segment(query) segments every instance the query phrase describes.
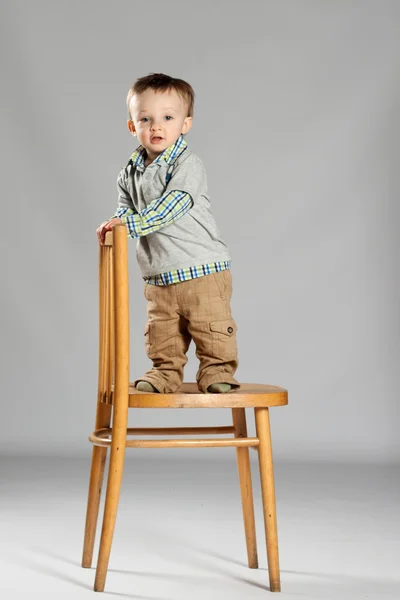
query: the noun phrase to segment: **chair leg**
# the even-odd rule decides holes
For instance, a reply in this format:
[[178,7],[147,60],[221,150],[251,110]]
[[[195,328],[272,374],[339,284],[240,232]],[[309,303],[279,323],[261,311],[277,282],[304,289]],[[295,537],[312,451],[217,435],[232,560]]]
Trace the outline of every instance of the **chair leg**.
[[129,399],[129,367],[130,363],[129,308],[128,261],[128,248],[126,227],[121,225],[115,227],[112,232],[113,242],[113,260],[112,264],[113,276],[113,308],[115,337],[114,341],[115,355],[115,362],[113,406],[114,407],[111,431],[111,448],[107,487],[102,529],[97,567],[94,587],[94,591],[104,591],[107,572],[118,507],[125,455]]
[[106,577],[115,525],[118,506],[123,472],[125,451],[125,446],[115,444],[111,445],[111,452],[108,479],[103,521],[98,560],[95,579],[94,590],[100,592],[104,591]]
[[271,592],[277,592],[281,591],[280,580],[276,510],[274,480],[272,450],[270,431],[269,408],[261,407],[263,408],[255,408],[255,419],[257,436],[259,440],[259,463],[265,528],[270,589]]
[[[258,568],[258,563],[256,537],[254,509],[250,463],[249,448],[236,448],[237,461],[238,467],[241,495],[246,542],[248,561],[249,568]],[[247,437],[246,417],[244,408],[232,408],[233,423],[235,430],[235,437]]]
[[88,499],[85,532],[83,553],[82,562],[82,567],[87,568],[91,568],[95,538],[99,509],[107,452],[107,448],[103,447],[95,446],[93,447]]

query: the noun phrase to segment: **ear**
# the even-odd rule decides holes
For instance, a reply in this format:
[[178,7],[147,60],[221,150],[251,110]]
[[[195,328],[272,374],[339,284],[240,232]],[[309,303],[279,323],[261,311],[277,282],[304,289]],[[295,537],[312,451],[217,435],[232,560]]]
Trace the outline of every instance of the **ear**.
[[130,119],[128,119],[127,124],[128,129],[132,135],[136,136],[136,130],[133,121]]
[[183,124],[182,129],[182,134],[186,134],[191,128],[192,127],[193,119],[192,117],[186,117]]

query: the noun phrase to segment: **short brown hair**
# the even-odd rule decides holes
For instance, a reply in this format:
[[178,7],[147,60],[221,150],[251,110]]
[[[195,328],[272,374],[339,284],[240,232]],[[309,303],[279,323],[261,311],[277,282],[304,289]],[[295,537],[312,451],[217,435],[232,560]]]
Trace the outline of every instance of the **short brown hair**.
[[127,103],[129,118],[131,118],[130,109],[130,101],[133,95],[139,95],[148,89],[152,89],[156,91],[162,92],[174,90],[183,98],[187,105],[189,117],[193,117],[194,109],[194,102],[195,94],[191,85],[184,80],[176,78],[160,73],[151,73],[148,75],[137,79],[134,84],[130,89],[127,96]]

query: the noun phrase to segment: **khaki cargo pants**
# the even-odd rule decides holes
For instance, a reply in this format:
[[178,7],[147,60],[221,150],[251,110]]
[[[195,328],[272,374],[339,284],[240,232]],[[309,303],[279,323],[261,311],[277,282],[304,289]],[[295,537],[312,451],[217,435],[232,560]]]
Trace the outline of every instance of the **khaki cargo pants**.
[[230,302],[232,291],[232,277],[229,269],[187,281],[163,286],[145,284],[144,294],[147,300],[147,309],[148,319],[145,329],[145,342],[147,355],[153,361],[153,367],[144,376],[136,379],[150,382],[161,393],[173,393],[181,386],[183,379],[183,371],[188,359],[186,355],[192,338],[196,347],[196,355],[200,362],[196,378],[199,391],[206,392],[209,385],[219,382],[229,383],[238,388],[239,384],[233,376],[238,366],[236,335],[237,327],[231,313]]

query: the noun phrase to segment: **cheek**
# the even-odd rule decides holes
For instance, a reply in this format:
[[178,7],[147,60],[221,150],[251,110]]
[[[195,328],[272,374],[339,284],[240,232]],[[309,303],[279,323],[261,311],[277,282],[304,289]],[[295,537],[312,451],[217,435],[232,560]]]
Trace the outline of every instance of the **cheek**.
[[181,131],[182,129],[183,124],[181,122],[177,122],[175,121],[173,125],[174,132],[175,131]]

